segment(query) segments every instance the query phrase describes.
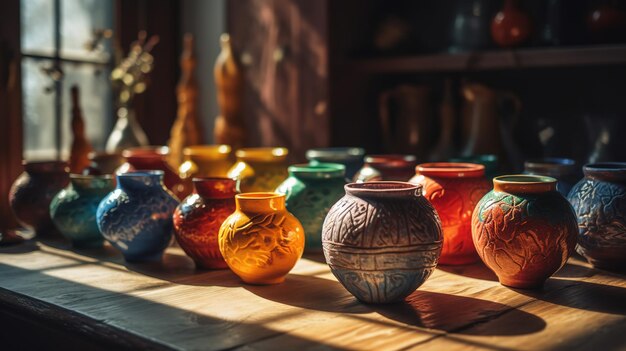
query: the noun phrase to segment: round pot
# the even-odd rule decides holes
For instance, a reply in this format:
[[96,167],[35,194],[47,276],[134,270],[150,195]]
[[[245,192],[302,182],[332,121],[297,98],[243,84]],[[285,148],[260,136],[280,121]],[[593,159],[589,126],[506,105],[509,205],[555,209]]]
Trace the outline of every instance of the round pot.
[[88,175],[95,175],[114,174],[118,168],[124,164],[125,160],[121,153],[94,152],[90,152],[88,156],[90,162],[89,166],[85,169],[84,173]]
[[365,157],[365,164],[357,173],[353,178],[354,182],[360,183],[372,181],[408,181],[414,174],[415,167],[417,163],[415,156],[409,155],[369,155]]
[[441,255],[438,264],[459,265],[473,263],[479,261],[472,238],[471,229],[471,219],[472,213],[477,203],[491,188],[490,182],[487,181],[484,175],[484,166],[470,163],[427,163],[416,166],[416,175],[409,181],[414,184],[418,184],[422,186],[424,196],[433,206],[437,212],[442,224],[444,241]]
[[134,171],[145,171],[158,170],[164,173],[163,181],[165,186],[175,195],[179,198],[184,198],[192,192],[192,187],[187,187],[175,171],[171,167],[167,161],[169,154],[169,148],[166,146],[146,146],[126,149],[122,152],[122,156],[126,159],[126,163],[119,167],[116,173],[118,175]]
[[574,160],[565,158],[544,158],[540,159],[528,160],[524,162],[524,174],[547,176],[557,179],[557,189],[563,196],[567,196],[572,187],[580,180],[579,172],[579,168]]
[[329,148],[323,148],[311,149],[306,152],[306,157],[310,162],[311,164],[322,163],[335,163],[345,165],[345,174],[348,179],[352,179],[356,173],[363,165],[363,161],[365,153],[365,149],[354,147],[333,147]]
[[24,171],[15,181],[12,185],[9,192],[9,200],[11,208],[18,222],[24,227],[33,230],[36,235],[45,236],[49,235],[52,236],[59,234],[53,223],[50,216],[50,203],[56,194],[69,184],[69,167],[67,162],[54,161],[29,162],[23,161]]
[[289,176],[275,191],[286,195],[286,207],[289,212],[296,216],[303,226],[306,238],[305,251],[310,252],[321,252],[321,235],[323,222],[332,205],[338,201],[344,194],[345,176],[345,168],[342,164],[324,163],[318,163],[314,165],[306,164],[293,165],[288,168]]
[[258,148],[252,148],[240,149],[236,151],[237,163],[231,167],[227,174],[228,178],[236,179],[240,181],[240,190],[243,192],[271,192],[286,179],[288,175],[286,161],[288,150],[285,148],[262,147]]
[[245,282],[252,284],[275,284],[283,282],[286,276],[303,254],[305,240],[304,231],[300,222],[285,209],[285,195],[271,192],[267,193],[243,193],[235,196],[236,206],[235,212],[228,217],[221,226],[219,234],[219,248],[229,268]]
[[568,198],[575,210],[578,220],[578,242],[577,251],[582,255],[593,265],[600,268],[622,270],[626,269],[626,163],[598,163],[585,165],[583,169],[585,177],[573,187],[569,194]]
[[173,230],[172,215],[179,201],[163,184],[163,171],[136,171],[122,174],[117,176],[117,186],[114,191],[105,196],[98,207],[96,216],[98,227],[104,238],[121,251],[127,261],[131,262],[154,261],[160,260],[165,249],[169,245]]
[[70,240],[74,247],[81,248],[101,247],[103,243],[103,238],[98,228],[96,218],[96,214],[99,203],[106,195],[114,189],[114,183],[111,175],[94,176],[88,175],[70,174],[70,184],[64,189],[59,192],[53,199],[50,205],[50,214],[52,219],[56,226],[63,236]]
[[441,250],[443,237],[439,219],[434,209],[423,196],[421,186],[403,182],[371,182],[367,183],[352,183],[345,186],[345,195],[330,210],[323,224],[322,244],[325,257],[333,273],[343,286],[359,300],[368,303],[389,303],[403,299],[414,291],[428,278],[435,268]]
[[575,215],[570,204],[556,189],[556,179],[550,177],[526,175],[505,175],[494,178],[494,189],[484,196],[477,205],[472,216],[472,233],[475,246],[480,257],[487,266],[495,272],[501,284],[516,288],[538,288],[554,273],[563,266],[575,248],[577,228]]
[[184,161],[179,168],[179,176],[183,179],[191,179],[194,177],[226,177],[228,171],[233,163],[230,157],[232,148],[227,145],[197,145],[187,147],[183,149]]
[[193,182],[195,190],[193,194],[184,199],[178,206],[174,212],[173,219],[175,234],[177,241],[186,254],[193,259],[197,267],[207,269],[219,269],[228,268],[219,249],[218,240],[219,229],[225,219],[235,211],[236,182],[228,178],[194,178]]

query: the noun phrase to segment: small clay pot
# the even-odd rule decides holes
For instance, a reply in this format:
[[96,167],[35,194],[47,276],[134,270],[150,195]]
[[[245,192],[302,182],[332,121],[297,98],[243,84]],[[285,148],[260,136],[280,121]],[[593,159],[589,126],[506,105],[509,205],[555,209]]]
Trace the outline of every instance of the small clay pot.
[[250,148],[240,149],[236,151],[237,164],[236,162],[227,173],[227,177],[240,181],[240,190],[243,192],[273,192],[288,176],[286,160],[288,153],[288,149],[277,147],[260,147],[258,148]]
[[388,155],[369,155],[365,157],[365,164],[357,173],[354,177],[354,182],[360,183],[372,181],[400,181],[404,182],[409,180],[414,174],[415,167],[417,164],[416,157],[411,155],[401,155],[392,154]]
[[472,216],[472,235],[477,252],[485,264],[496,273],[501,284],[516,288],[540,288],[546,280],[566,263],[576,244],[577,228],[576,217],[570,204],[556,189],[556,179],[550,177],[526,175],[506,175],[493,178],[494,189],[485,195],[476,206]]
[[163,181],[166,187],[179,198],[184,198],[192,192],[191,188],[186,186],[175,170],[171,167],[167,161],[169,154],[169,148],[166,146],[147,146],[126,149],[121,153],[127,162],[119,167],[115,174],[119,175],[134,171],[144,171],[159,170],[164,172]]

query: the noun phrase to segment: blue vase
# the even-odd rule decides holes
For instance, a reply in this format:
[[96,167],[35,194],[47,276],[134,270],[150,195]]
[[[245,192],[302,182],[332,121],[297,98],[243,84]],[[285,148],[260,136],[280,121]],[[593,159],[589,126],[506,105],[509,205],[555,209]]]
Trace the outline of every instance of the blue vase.
[[345,175],[347,179],[352,179],[358,170],[362,167],[364,162],[365,150],[361,148],[351,147],[333,147],[329,148],[325,148],[311,149],[306,152],[306,157],[310,162],[311,164],[324,163],[335,163],[345,165]]
[[103,243],[103,238],[97,226],[96,215],[98,205],[105,196],[114,189],[114,184],[113,179],[110,175],[96,176],[74,174],[70,174],[70,184],[56,195],[53,199],[50,205],[50,215],[55,225],[62,235],[71,241],[73,246],[79,248],[84,248],[101,247]]
[[314,165],[304,164],[293,165],[288,168],[289,176],[275,191],[286,195],[286,207],[289,212],[296,216],[303,226],[305,234],[305,252],[321,252],[322,248],[321,235],[323,222],[330,208],[344,195],[345,175],[345,168],[342,164],[326,163],[319,163]]
[[524,166],[524,174],[534,175],[547,176],[557,179],[557,191],[566,197],[571,189],[582,177],[579,168],[574,160],[566,158],[554,158],[550,157],[546,158],[525,161]]
[[139,171],[122,174],[117,176],[117,188],[102,200],[97,211],[97,224],[104,238],[121,251],[127,261],[134,262],[159,261],[170,242],[173,234],[172,216],[179,200],[168,190],[163,183],[164,171]]

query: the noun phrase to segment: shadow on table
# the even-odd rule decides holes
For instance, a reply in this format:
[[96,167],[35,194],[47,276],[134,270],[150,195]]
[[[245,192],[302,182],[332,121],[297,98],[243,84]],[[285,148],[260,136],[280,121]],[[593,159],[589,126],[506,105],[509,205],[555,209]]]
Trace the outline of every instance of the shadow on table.
[[40,249],[39,248],[36,241],[32,240],[27,240],[13,245],[5,246],[0,246],[0,254],[22,254],[32,252]]
[[436,269],[449,273],[454,274],[476,279],[491,281],[498,281],[497,276],[482,262],[472,263],[474,264],[464,265],[460,265],[456,266],[448,265],[438,265]]

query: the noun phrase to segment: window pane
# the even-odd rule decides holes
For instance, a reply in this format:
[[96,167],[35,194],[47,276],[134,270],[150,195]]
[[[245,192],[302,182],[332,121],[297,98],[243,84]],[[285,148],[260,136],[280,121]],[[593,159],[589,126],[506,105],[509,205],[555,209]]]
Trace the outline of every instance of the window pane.
[[23,51],[33,51],[44,54],[52,55],[54,50],[54,24],[53,20],[54,12],[54,1],[50,0],[21,0],[21,31],[22,47]]
[[24,136],[24,157],[28,160],[51,158],[55,158],[55,133],[54,110],[54,102],[55,94],[53,88],[46,92],[46,88],[52,88],[53,84],[53,81],[42,72],[42,67],[50,67],[53,61],[45,60],[37,60],[26,58],[22,60],[23,80],[23,114]]
[[96,51],[91,51],[87,49],[87,44],[93,42],[94,36],[93,31],[99,29],[113,29],[113,18],[112,20],[113,5],[112,0],[63,0],[61,3],[61,30],[62,40],[61,55],[63,56],[99,59],[108,59],[111,48],[109,39],[100,40]]

